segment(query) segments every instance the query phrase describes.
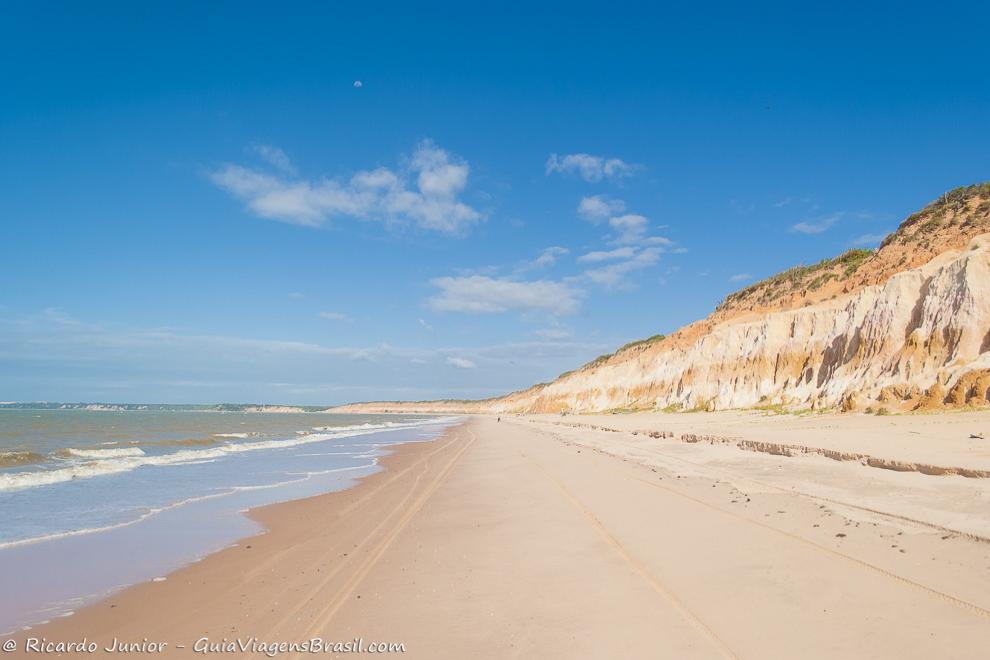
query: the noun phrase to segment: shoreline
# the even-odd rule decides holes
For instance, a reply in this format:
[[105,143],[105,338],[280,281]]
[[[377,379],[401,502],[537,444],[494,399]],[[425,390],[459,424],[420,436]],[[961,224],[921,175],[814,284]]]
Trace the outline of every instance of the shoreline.
[[[50,432],[38,434],[35,444],[54,457],[51,464],[0,471],[0,509],[8,510],[7,524],[0,535],[0,579],[7,597],[0,600],[0,634],[8,634],[51,621],[128,587],[164,575],[257,533],[262,527],[243,512],[269,504],[295,500],[352,487],[359,478],[379,470],[378,461],[397,443],[432,440],[456,419],[364,416],[320,416],[285,423],[266,421],[253,425],[245,414],[224,425],[190,415],[166,419],[159,415],[111,427],[109,440],[141,440],[142,448],[106,449],[107,442],[96,443],[104,425],[98,420],[64,424],[49,414],[36,419],[29,415],[24,423],[4,427],[4,442],[31,425],[51,423]],[[209,436],[210,446],[184,446],[188,437]]]
[[[299,511],[319,510],[332,514],[339,507],[375,487],[376,483],[404,467],[409,462],[444,439],[457,424],[437,434],[435,438],[428,440],[414,440],[395,444],[383,449],[384,455],[376,459],[377,469],[370,474],[357,478],[352,484],[341,489],[252,507],[241,511],[242,516],[248,524],[261,529],[239,537],[231,543],[194,559],[188,560],[161,576],[146,579],[120,588],[108,594],[98,596],[75,611],[54,617],[48,621],[27,626],[27,630],[15,631],[8,636],[15,639],[39,637],[74,639],[81,634],[92,640],[91,630],[113,630],[121,621],[120,614],[127,611],[126,603],[138,603],[146,598],[157,598],[157,593],[167,583],[184,580],[186,573],[212,573],[228,571],[227,564],[236,559],[237,551],[284,545],[283,536],[295,543],[299,538]],[[135,607],[138,617],[143,616],[143,609]],[[108,617],[108,610],[112,610],[113,617]]]
[[[165,581],[139,584],[64,619],[14,637],[19,651],[28,636],[56,643],[93,642],[101,650],[114,644],[168,644],[155,655],[186,657],[222,652],[240,657],[306,657],[305,642],[339,643],[339,656],[380,643],[401,645],[406,657],[437,659],[534,657],[653,657],[672,660],[869,657],[914,660],[934,657],[968,659],[990,643],[990,578],[985,541],[937,528],[941,519],[977,532],[990,524],[982,505],[990,495],[988,480],[882,470],[810,454],[783,456],[641,434],[638,426],[629,430],[559,426],[550,419],[467,419],[430,442],[396,445],[379,470],[348,490],[252,509],[251,516],[269,530],[169,575]],[[897,429],[861,426],[855,435],[842,434],[865,448],[884,444]]]

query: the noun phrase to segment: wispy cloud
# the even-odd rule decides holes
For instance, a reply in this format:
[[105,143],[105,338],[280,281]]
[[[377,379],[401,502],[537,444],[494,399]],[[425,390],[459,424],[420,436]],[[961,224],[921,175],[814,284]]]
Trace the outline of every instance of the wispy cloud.
[[612,199],[605,195],[596,195],[585,197],[580,200],[577,210],[579,216],[586,220],[594,222],[599,222],[615,214],[621,213],[625,210],[626,206],[624,201],[619,199]]
[[[728,279],[729,282],[736,283],[751,280],[753,276],[748,273],[739,273],[731,276]],[[707,275],[707,273],[704,274]]]
[[0,319],[0,358],[24,361],[90,363],[99,364],[133,356],[135,365],[143,365],[140,355],[150,360],[153,353],[158,356],[156,363],[171,365],[181,356],[181,362],[197,363],[205,358],[242,367],[250,361],[244,358],[271,359],[276,366],[292,359],[306,361],[319,358],[367,361],[378,361],[394,358],[406,360],[454,356],[472,360],[504,361],[537,357],[567,357],[576,349],[592,352],[603,345],[552,341],[509,343],[468,347],[444,347],[433,349],[395,347],[387,344],[359,347],[332,347],[316,343],[278,339],[261,339],[222,335],[185,334],[173,330],[156,328],[125,328],[75,320],[65,324],[60,316],[46,310],[40,314],[13,319]]
[[551,246],[543,250],[538,257],[517,269],[521,272],[546,268],[554,265],[560,257],[570,254],[567,248],[557,246]]
[[208,173],[212,182],[246,204],[249,210],[260,217],[316,228],[335,216],[398,223],[409,223],[424,229],[454,234],[461,233],[482,218],[481,213],[458,199],[467,184],[470,169],[468,163],[426,140],[420,143],[404,168],[395,171],[385,167],[357,172],[346,181],[326,178],[311,180],[284,175],[272,175],[240,165],[229,164]]
[[291,292],[287,294],[290,299],[302,299],[305,297],[303,293],[299,292]]
[[612,234],[606,238],[612,249],[590,251],[576,258],[578,263],[591,264],[606,262],[612,262],[606,265],[586,270],[577,279],[586,281],[611,289],[631,287],[628,277],[632,272],[645,269],[659,263],[662,254],[670,250],[674,245],[673,241],[663,236],[651,235],[650,221],[644,216],[637,214],[626,214],[607,218]]
[[657,247],[649,247],[638,251],[630,258],[598,268],[585,271],[582,275],[594,283],[610,288],[617,288],[626,285],[626,276],[632,272],[650,267],[658,263],[663,250]]
[[668,266],[663,275],[658,279],[658,283],[662,285],[667,285],[670,279],[675,275],[680,272],[681,269],[680,266],[672,265],[674,266]]
[[281,149],[277,147],[269,145],[255,145],[249,150],[279,170],[290,175],[295,175],[297,171],[287,154]]
[[447,364],[460,369],[475,369],[477,365],[473,362],[465,358],[454,356],[449,356],[445,359]]
[[820,205],[815,200],[814,196],[810,195],[789,195],[778,200],[778,201],[770,203],[770,206],[775,209],[794,208],[799,207],[803,209],[805,213],[815,213],[820,209]]
[[840,212],[827,216],[816,219],[811,219],[802,221],[791,226],[791,231],[812,235],[823,233],[839,222],[845,214]]
[[857,247],[872,246],[878,245],[887,236],[889,232],[883,232],[885,233],[864,234],[853,239],[849,244]]
[[545,170],[547,175],[556,173],[576,175],[588,182],[598,182],[604,179],[618,179],[632,175],[635,170],[634,166],[618,158],[609,158],[583,153],[570,154],[561,156],[555,153],[550,155],[546,163]]
[[[328,403],[396,397],[421,399],[457,396],[491,396],[585,361],[607,348],[603,343],[550,340],[432,348],[380,345],[337,347],[286,339],[187,334],[170,329],[125,327],[74,320],[63,324],[57,314],[42,313],[16,318],[0,317],[0,363],[4,364],[3,387],[24,391],[23,400],[38,400],[44,391],[54,400],[152,400],[164,388],[183,400],[224,400]],[[427,385],[423,384],[423,365],[440,366],[450,357],[484,366],[498,382],[476,392],[462,382],[446,378],[452,371],[435,368]]]
[[79,321],[68,314],[56,308],[46,308],[43,312],[44,318],[51,322],[65,326],[74,326],[79,325]]
[[534,331],[535,335],[548,339],[552,339],[557,340],[569,338],[574,334],[571,331],[564,328],[546,328]]
[[631,214],[624,215],[610,218],[608,222],[610,226],[617,233],[614,242],[621,244],[630,244],[639,242],[644,238],[648,227],[648,222],[647,218],[641,215]]
[[328,320],[341,321],[349,321],[352,319],[347,315],[342,313],[336,312],[324,311],[318,313],[318,317],[324,319]]
[[419,325],[426,330],[432,332],[433,330],[433,326],[423,319],[421,317],[418,321]]
[[590,263],[619,259],[626,259],[631,257],[636,253],[636,249],[632,247],[627,246],[605,251],[593,251],[580,256],[577,259],[578,262],[592,262]]
[[566,283],[549,280],[524,281],[475,275],[463,277],[442,277],[431,280],[431,284],[439,289],[439,293],[427,301],[433,310],[475,313],[501,313],[509,311],[539,311],[557,315],[573,314],[579,306],[582,292]]

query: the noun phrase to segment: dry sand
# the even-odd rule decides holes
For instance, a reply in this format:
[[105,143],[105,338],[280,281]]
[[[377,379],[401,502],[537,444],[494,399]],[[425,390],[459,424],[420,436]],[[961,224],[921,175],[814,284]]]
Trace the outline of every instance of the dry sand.
[[[756,660],[806,658],[976,658],[990,649],[990,545],[988,480],[898,472],[815,455],[781,456],[716,445],[558,424],[588,423],[587,418],[473,418],[433,443],[406,445],[384,462],[386,469],[350,490],[259,509],[252,513],[271,530],[169,575],[166,581],[139,585],[26,635],[62,640],[168,641],[167,655],[190,655],[197,638],[301,642],[309,638],[401,642],[407,658],[740,658]],[[863,445],[892,446],[879,427],[861,435]],[[657,420],[628,416],[619,421],[633,431]]]

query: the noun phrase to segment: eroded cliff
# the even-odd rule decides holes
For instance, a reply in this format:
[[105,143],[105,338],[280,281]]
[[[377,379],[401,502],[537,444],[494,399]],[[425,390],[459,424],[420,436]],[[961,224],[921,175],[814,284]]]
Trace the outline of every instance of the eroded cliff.
[[877,251],[852,251],[814,265],[796,267],[731,295],[707,319],[688,325],[672,335],[633,343],[547,383],[492,400],[357,404],[343,409],[364,410],[531,412],[586,412],[625,409],[707,410],[773,405],[814,408],[865,409],[896,411],[990,404],[990,183],[953,190],[905,220]]

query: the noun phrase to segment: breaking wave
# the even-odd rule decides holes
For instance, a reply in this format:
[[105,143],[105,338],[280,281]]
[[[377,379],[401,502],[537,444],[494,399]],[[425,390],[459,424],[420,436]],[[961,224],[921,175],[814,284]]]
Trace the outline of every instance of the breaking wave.
[[39,487],[75,480],[128,472],[144,466],[167,466],[186,465],[216,459],[243,452],[282,449],[302,445],[396,429],[406,429],[421,426],[449,423],[455,419],[449,417],[407,422],[387,422],[379,424],[363,424],[344,427],[320,427],[317,432],[286,439],[246,442],[231,442],[206,449],[185,449],[161,455],[148,455],[137,447],[106,449],[69,449],[58,452],[61,457],[89,459],[61,467],[0,473],[0,493]]
[[132,448],[96,449],[83,449],[69,448],[61,450],[56,453],[61,456],[68,457],[88,458],[101,459],[123,457],[144,456],[145,452],[139,448]]

